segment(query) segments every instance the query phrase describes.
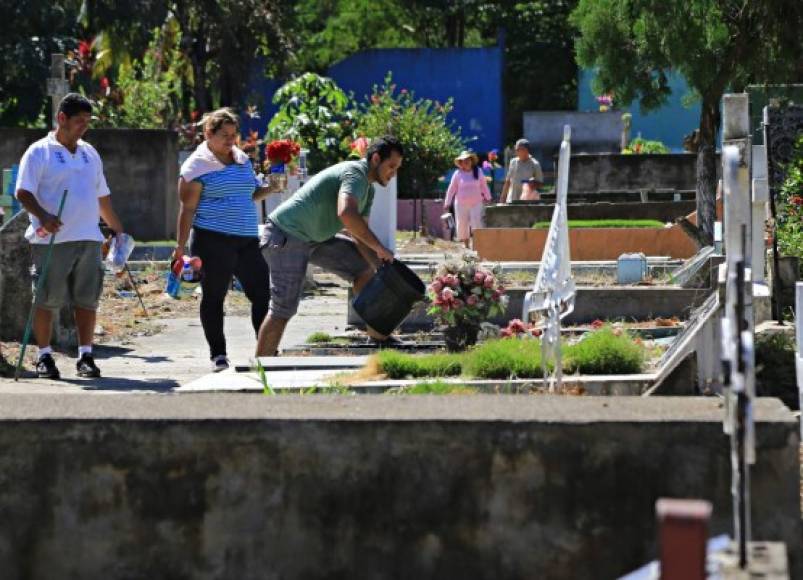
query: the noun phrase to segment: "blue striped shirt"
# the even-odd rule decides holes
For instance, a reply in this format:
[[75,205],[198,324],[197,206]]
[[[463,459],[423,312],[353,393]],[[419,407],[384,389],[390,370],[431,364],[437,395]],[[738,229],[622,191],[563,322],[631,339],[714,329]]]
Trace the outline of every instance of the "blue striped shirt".
[[196,209],[193,225],[204,229],[236,236],[258,237],[258,218],[255,204],[252,197],[255,190],[260,185],[249,163],[233,163],[222,169],[205,174],[195,180],[203,185],[199,203]]

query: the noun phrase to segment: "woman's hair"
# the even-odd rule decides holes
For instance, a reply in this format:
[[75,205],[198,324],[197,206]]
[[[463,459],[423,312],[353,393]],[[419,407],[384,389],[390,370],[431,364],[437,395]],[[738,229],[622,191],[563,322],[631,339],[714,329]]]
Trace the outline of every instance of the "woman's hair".
[[224,124],[231,124],[238,128],[239,128],[239,119],[232,109],[228,108],[222,108],[205,114],[202,121],[204,130],[215,134]]

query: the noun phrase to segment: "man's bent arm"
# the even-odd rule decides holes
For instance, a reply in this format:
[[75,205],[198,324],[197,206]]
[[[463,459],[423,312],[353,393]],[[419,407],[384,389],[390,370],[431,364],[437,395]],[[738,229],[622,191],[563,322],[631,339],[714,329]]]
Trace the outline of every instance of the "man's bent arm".
[[365,219],[360,213],[358,207],[357,200],[349,194],[344,193],[340,193],[338,197],[338,217],[351,235],[376,253],[377,257],[383,260],[389,261],[393,261],[393,255],[388,249],[384,247],[378,239],[370,229]]

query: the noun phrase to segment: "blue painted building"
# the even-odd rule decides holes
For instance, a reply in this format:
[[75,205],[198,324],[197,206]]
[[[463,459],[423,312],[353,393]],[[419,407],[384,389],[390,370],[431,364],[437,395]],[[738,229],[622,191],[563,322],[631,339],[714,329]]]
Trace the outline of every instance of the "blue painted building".
[[[664,106],[649,113],[642,113],[637,101],[626,107],[614,103],[619,111],[632,113],[631,138],[640,135],[645,139],[661,141],[673,151],[683,151],[683,137],[699,127],[701,107],[699,101],[688,107],[683,106],[681,99],[690,92],[685,80],[680,74],[672,73],[669,78],[669,83],[672,93]],[[578,81],[578,111],[595,111],[600,108],[591,87],[595,72],[587,70],[580,70]]]
[[481,153],[503,145],[504,100],[502,91],[503,51],[498,47],[483,48],[425,49],[374,49],[360,52],[331,66],[328,73],[342,89],[353,92],[359,102],[372,93],[373,85],[381,85],[388,71],[392,72],[394,82],[399,90],[403,88],[414,92],[416,96],[444,102],[453,97],[454,108],[449,118],[462,129],[462,136],[473,139],[468,146]]
[[[363,102],[372,92],[373,86],[383,84],[386,74],[391,71],[397,90],[406,89],[414,93],[417,98],[425,98],[445,102],[451,97],[454,101],[454,109],[447,119],[461,129],[462,135],[469,139],[469,147],[481,153],[503,145],[504,103],[502,90],[503,50],[499,47],[484,48],[426,49],[376,49],[359,52],[329,67],[328,74],[345,92],[353,92],[357,102]],[[276,110],[271,101],[275,92],[281,85],[280,81],[264,78],[261,65],[257,62],[249,88],[252,103],[256,100],[260,110],[260,120],[250,122],[244,118],[243,132],[253,128],[263,134],[265,127]]]

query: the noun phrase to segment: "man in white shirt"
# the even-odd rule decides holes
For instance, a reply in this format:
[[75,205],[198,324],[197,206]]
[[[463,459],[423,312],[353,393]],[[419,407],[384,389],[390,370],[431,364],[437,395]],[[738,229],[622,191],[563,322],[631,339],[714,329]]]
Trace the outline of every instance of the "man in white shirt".
[[[114,233],[123,233],[123,227],[111,204],[110,192],[103,173],[102,162],[95,148],[81,139],[89,127],[92,110],[91,103],[82,95],[71,93],[64,97],[58,108],[56,130],[29,146],[22,158],[16,184],[16,197],[27,211],[31,222],[25,234],[32,246],[34,283],[41,274],[51,235],[56,234],[46,279],[35,300],[33,331],[40,351],[36,369],[40,378],[60,379],[50,345],[53,313],[68,301],[73,305],[79,341],[79,358],[76,366],[78,377],[100,377],[92,355],[92,346],[98,302],[102,288],[104,271],[101,248],[103,237],[98,225],[100,216]],[[67,194],[61,217],[57,218],[60,201],[65,190]]]
[[519,139],[515,145],[516,156],[511,160],[500,198],[500,203],[509,203],[520,199],[522,195],[522,186],[526,182],[532,190],[536,191],[543,186],[543,174],[539,162],[530,155],[529,142],[525,139]]

